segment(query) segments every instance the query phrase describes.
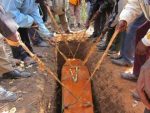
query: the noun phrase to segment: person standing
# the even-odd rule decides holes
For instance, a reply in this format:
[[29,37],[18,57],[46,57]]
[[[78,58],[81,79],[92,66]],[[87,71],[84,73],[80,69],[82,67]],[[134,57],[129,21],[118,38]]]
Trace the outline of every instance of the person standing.
[[[72,33],[72,32],[69,27],[68,22],[68,20],[66,14],[66,6],[67,2],[66,4],[67,0],[47,0],[47,2],[55,18],[55,15],[58,15],[62,28],[65,33]],[[57,30],[54,25],[52,26]]]
[[80,22],[81,16],[81,0],[69,0],[69,2],[70,16],[71,16],[70,21],[71,24],[70,25],[71,28],[74,28],[75,26],[76,23],[78,28],[79,27],[80,29],[81,25],[81,20]]
[[[122,37],[123,39],[120,52],[120,55],[116,56],[117,57],[112,58],[112,63],[113,63],[120,66],[127,66],[131,67],[130,66],[132,67],[134,63],[135,47],[135,42],[136,32],[139,27],[146,21],[145,17],[143,14],[141,15],[130,25],[129,26],[125,32],[124,35],[124,37]],[[123,79],[124,77],[124,72],[122,75]]]
[[[18,39],[19,33],[17,31],[18,27],[19,27],[13,19],[6,13],[1,4],[0,5],[0,33],[5,37],[6,43],[7,41],[10,46],[19,46]],[[13,79],[22,77],[25,78],[30,77],[31,75],[30,73],[23,71],[22,72],[16,69],[14,69],[10,63],[10,61],[7,56],[7,53],[6,53],[3,40],[1,38],[3,38],[4,37],[0,36],[0,48],[1,46],[0,53],[0,74],[4,77],[2,78],[10,77],[8,78],[13,78]],[[11,102],[16,100],[17,99],[17,95],[14,93],[5,89],[1,86],[0,87],[0,102]]]
[[136,38],[136,48],[135,57],[134,68],[134,72],[133,74],[129,74],[127,75],[129,80],[137,80],[138,78],[137,89],[138,93],[142,102],[146,105],[147,109],[146,108],[145,113],[150,113],[150,78],[149,74],[150,68],[150,31],[150,1],[148,0],[128,0],[128,2],[123,11],[121,12],[119,22],[116,28],[116,30],[121,31],[125,30],[130,23],[132,22],[139,16],[140,16],[143,12],[147,20],[137,31]]
[[[105,26],[107,27],[108,25],[108,31],[105,38],[106,38],[104,44],[101,44],[101,41],[100,44],[98,46],[99,51],[104,51],[106,48],[109,42],[110,41],[113,34],[115,30],[116,24],[117,26],[119,16],[120,14],[127,2],[127,0],[115,0],[115,4],[113,8],[113,10],[109,17],[109,21],[105,23],[107,24]],[[123,37],[125,36],[125,32],[121,32],[121,34],[120,32],[117,38],[112,45],[109,53],[111,54],[119,52]]]
[[98,37],[101,33],[103,29],[106,22],[107,15],[111,15],[110,14],[114,5],[114,1],[112,0],[94,0],[90,2],[92,3],[91,4],[89,13],[86,23],[86,28],[88,28],[91,20],[93,18],[95,18],[94,23],[94,30],[93,34],[88,38],[94,38]]
[[[38,1],[34,0],[0,0],[1,3],[6,10],[7,13],[9,13],[19,26],[19,28],[18,30],[20,34],[22,40],[31,51],[33,51],[32,46],[31,46],[28,34],[28,29],[34,26],[36,26],[37,29],[36,30],[43,39],[52,39],[53,35],[46,27],[43,21],[41,16],[40,15],[38,4]],[[12,47],[12,50],[14,58],[23,60],[27,65],[35,63],[28,55],[23,49],[22,47]]]

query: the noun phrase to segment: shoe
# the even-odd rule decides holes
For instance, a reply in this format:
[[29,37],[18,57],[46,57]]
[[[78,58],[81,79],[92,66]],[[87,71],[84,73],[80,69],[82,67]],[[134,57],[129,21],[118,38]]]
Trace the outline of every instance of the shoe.
[[133,81],[137,81],[138,79],[139,78],[135,75],[131,73],[121,73],[121,77],[124,79]]
[[41,41],[40,43],[36,44],[36,46],[41,47],[49,47],[49,44],[45,43],[47,42]]
[[25,65],[27,65],[27,66],[32,64],[36,64],[36,63],[31,57],[27,57],[23,60]]
[[0,102],[11,102],[16,101],[18,97],[17,96],[15,93],[8,91],[1,87],[0,88]]
[[134,99],[137,101],[141,101],[139,94],[138,95],[137,91],[135,91],[133,92],[132,93],[133,100]]
[[12,79],[25,78],[31,77],[31,73],[23,71],[20,71],[16,69],[14,70],[3,74],[2,77],[4,79]]
[[128,62],[128,61],[123,58],[120,59],[113,59],[111,60],[113,64],[120,65],[118,66],[123,66],[132,67],[134,65]]
[[109,56],[111,57],[109,58],[117,60],[122,58],[122,56],[117,54],[113,54]]

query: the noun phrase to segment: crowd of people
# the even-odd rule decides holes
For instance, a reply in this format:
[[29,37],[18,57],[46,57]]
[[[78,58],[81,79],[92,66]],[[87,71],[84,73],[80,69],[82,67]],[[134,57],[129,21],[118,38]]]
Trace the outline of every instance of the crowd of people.
[[[150,74],[149,76],[150,66],[149,51],[150,41],[150,1],[148,0],[84,0],[44,0],[0,0],[0,33],[2,34],[1,39],[4,37],[5,41],[10,45],[12,52],[13,58],[23,61],[26,65],[35,64],[36,62],[32,60],[28,53],[18,44],[18,39],[22,38],[21,39],[30,50],[39,57],[43,57],[38,53],[33,52],[33,46],[45,47],[49,47],[49,44],[47,44],[46,40],[53,42],[54,40],[54,32],[58,33],[56,26],[51,22],[51,27],[55,29],[53,31],[49,30],[47,25],[50,19],[48,16],[47,4],[50,9],[53,15],[58,15],[61,25],[61,27],[64,33],[73,33],[72,29],[76,27],[81,28],[82,23],[81,20],[81,12],[82,2],[86,2],[87,14],[87,18],[85,24],[85,28],[88,29],[91,25],[90,23],[94,21],[94,26],[93,24],[94,31],[92,35],[87,38],[92,40],[96,40],[105,30],[105,35],[103,36],[101,41],[97,46],[99,52],[103,52],[107,47],[112,36],[115,31],[119,31],[119,34],[116,39],[113,43],[109,52],[110,57],[113,64],[121,66],[133,67],[133,71],[129,73],[124,72],[120,74],[123,79],[133,81],[137,81],[137,90],[133,93],[133,97],[137,99],[142,101],[146,106],[145,113],[150,113],[150,100],[149,102],[150,94]],[[0,64],[1,74],[3,78],[19,78],[21,77],[26,78],[32,75],[28,72],[22,71],[13,68],[10,64],[4,65],[6,62],[10,62],[5,51],[5,47],[3,40],[1,40],[0,46],[3,48],[0,51],[2,53],[0,57]],[[8,91],[1,86],[0,89],[0,101],[14,101],[17,99],[17,95],[15,93]],[[69,18],[66,16],[69,10]]]

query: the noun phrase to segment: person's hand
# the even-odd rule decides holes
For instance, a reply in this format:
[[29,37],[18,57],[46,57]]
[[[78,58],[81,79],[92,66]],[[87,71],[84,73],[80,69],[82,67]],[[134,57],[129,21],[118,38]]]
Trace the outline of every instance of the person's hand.
[[14,42],[18,42],[18,40],[20,37],[19,38],[19,33],[17,32],[15,33],[9,37],[5,37],[8,39]]
[[127,27],[127,22],[125,20],[121,20],[121,22],[120,20],[116,27],[116,31],[117,30],[120,32],[125,31]]
[[147,51],[148,47],[144,45],[142,41],[141,41],[137,44],[136,49],[136,54],[141,55],[143,55],[147,53]]
[[56,44],[56,42],[55,33],[50,33],[48,37],[47,38],[43,38],[43,40],[48,41],[50,45],[55,46]]
[[88,29],[90,25],[90,21],[87,20],[85,24],[86,29]]
[[53,38],[49,38],[48,41],[50,45],[55,46],[56,45],[56,41],[54,37]]
[[145,104],[148,109],[150,109],[150,57],[142,67],[140,71],[139,80],[138,78],[137,86],[137,90],[142,102]]
[[18,47],[20,45],[19,42],[21,40],[18,32],[17,32],[12,35],[8,37],[4,38],[4,39],[10,46],[14,46]]
[[38,25],[34,22],[31,27],[37,29],[38,29]]

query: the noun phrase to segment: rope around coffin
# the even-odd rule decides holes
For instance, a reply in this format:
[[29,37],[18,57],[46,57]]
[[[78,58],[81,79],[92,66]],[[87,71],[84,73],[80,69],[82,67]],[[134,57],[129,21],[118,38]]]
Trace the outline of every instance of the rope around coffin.
[[[77,97],[62,83],[56,75],[56,73],[53,73],[50,68],[47,67],[44,62],[43,62],[35,55],[31,52],[21,40],[22,39],[18,39],[19,41],[19,43],[25,50],[33,59],[34,60],[38,63],[39,69],[44,72],[46,72],[50,75],[63,87],[64,87],[64,89],[68,91],[68,93],[72,95],[72,96],[77,100],[66,107],[69,107],[77,103],[82,97],[84,91],[88,82],[90,82],[94,76],[96,72],[100,67],[110,48],[112,44],[119,32],[120,31],[115,31],[115,32],[112,37],[110,43],[109,41],[109,46],[108,44],[107,48],[102,56],[99,60],[98,63],[97,63],[95,68],[91,75],[91,76],[87,81],[84,86],[82,91],[80,93],[79,91],[80,95],[81,96]],[[80,42],[78,45],[74,54],[73,53],[70,48],[68,43],[65,37],[60,30],[48,6],[47,7],[49,14],[50,18],[51,17],[53,22],[54,22],[58,29],[61,35],[62,41],[64,41],[73,57],[74,59],[75,57],[80,45]],[[101,38],[104,34],[103,32],[100,36],[92,46],[83,63],[84,66],[95,49],[95,45],[99,42]],[[64,53],[62,52],[61,51],[58,47],[58,43],[56,41],[55,46],[56,50],[60,53],[65,60],[66,61],[68,59]],[[84,36],[85,38],[86,31],[87,30],[85,30],[82,36],[81,40],[82,40]],[[76,35],[77,37],[77,34]]]

